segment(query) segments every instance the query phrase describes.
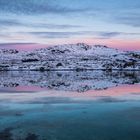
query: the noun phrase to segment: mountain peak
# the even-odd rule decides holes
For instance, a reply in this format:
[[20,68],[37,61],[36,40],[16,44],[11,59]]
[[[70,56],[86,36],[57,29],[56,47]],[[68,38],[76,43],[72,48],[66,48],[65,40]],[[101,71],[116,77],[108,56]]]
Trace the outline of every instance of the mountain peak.
[[108,46],[102,45],[94,45],[94,47],[99,48],[97,47],[102,48],[110,48]]

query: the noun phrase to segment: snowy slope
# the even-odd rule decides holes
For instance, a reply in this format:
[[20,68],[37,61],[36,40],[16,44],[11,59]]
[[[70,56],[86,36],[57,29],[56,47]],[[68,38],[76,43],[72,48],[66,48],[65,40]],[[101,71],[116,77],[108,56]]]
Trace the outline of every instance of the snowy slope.
[[132,69],[139,70],[140,68],[140,53],[138,52],[120,51],[122,50],[115,49],[100,45],[93,45],[95,46],[85,44],[83,43],[79,43],[77,44],[72,44],[60,45],[36,50],[27,52],[23,51],[19,52],[15,50],[0,50],[0,56],[1,54],[0,63],[1,61],[0,68],[2,70],[52,70],[73,69],[71,70],[92,69],[103,69],[107,70],[118,69]]

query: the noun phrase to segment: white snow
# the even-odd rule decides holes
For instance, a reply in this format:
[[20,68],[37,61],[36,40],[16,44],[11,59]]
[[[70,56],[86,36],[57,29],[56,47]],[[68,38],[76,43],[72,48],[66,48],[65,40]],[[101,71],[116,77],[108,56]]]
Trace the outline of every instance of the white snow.
[[15,50],[0,50],[0,70],[53,70],[72,69],[76,70],[85,69],[103,69],[107,70],[116,69],[122,69],[139,70],[140,68],[140,54],[139,52],[135,52],[123,51],[117,49],[109,48],[105,46],[101,45],[88,45],[83,43],[79,43],[77,44],[72,44],[60,45],[52,47],[44,48],[32,51],[23,51],[19,52]]

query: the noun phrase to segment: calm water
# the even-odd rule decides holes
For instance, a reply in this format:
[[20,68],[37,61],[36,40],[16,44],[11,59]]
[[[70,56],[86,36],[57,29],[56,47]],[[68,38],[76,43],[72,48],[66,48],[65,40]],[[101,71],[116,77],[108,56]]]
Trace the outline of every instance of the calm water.
[[140,140],[140,72],[133,72],[129,71],[123,72],[116,71],[112,72],[96,71],[82,71],[78,72],[72,71],[58,72],[54,71],[46,72],[24,72],[14,71],[12,72],[1,72],[0,75],[0,140]]

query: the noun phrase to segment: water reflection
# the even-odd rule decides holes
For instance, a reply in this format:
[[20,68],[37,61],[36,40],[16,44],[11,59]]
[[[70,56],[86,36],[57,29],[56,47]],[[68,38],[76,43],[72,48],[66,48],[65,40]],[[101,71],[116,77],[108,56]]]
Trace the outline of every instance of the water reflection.
[[11,71],[7,72],[1,72],[0,75],[0,86],[1,88],[6,87],[6,88],[11,87],[28,87],[28,91],[30,86],[32,90],[37,90],[37,87],[65,91],[75,91],[82,92],[87,91],[92,89],[97,90],[107,89],[107,88],[125,84],[133,84],[140,83],[140,72],[138,71],[116,71],[112,72],[98,71],[82,71],[78,72],[74,71],[50,71],[41,73],[41,72],[34,71],[28,72],[30,71]]
[[0,72],[0,85],[1,89],[0,98],[0,140],[79,140],[122,140],[140,140],[140,136],[139,132],[140,128],[140,79],[140,72],[117,72],[119,71],[111,72],[98,71],[64,72],[44,72],[42,73],[38,72],[13,71],[9,72]]

